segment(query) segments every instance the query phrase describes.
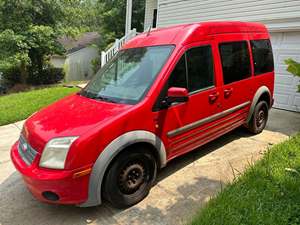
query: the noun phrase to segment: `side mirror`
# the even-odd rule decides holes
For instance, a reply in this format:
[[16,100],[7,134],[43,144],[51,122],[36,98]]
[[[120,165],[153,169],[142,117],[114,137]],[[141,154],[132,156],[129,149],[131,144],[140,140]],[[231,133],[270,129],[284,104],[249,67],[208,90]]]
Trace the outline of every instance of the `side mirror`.
[[189,97],[188,92],[189,91],[185,88],[176,87],[172,87],[168,89],[167,98],[167,102],[169,105],[176,102],[187,102]]

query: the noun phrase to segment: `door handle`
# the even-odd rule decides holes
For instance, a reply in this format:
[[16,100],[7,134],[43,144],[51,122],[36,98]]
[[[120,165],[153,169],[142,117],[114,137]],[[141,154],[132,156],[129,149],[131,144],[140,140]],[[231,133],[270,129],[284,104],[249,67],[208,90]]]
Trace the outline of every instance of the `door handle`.
[[230,89],[225,89],[224,92],[224,97],[227,98],[232,94],[233,90],[233,88],[228,88]]
[[217,92],[209,95],[209,99],[210,103],[214,103],[218,98],[219,96],[219,92]]

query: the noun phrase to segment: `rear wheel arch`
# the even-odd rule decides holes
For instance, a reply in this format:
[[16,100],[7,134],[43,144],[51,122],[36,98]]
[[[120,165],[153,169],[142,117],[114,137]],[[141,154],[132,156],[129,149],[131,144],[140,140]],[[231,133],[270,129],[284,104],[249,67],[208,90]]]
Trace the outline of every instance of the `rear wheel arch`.
[[161,168],[165,166],[167,161],[166,158],[166,152],[164,144],[158,136],[151,132],[142,130],[138,130],[134,131],[128,132],[120,136],[111,142],[101,153],[97,159],[93,167],[90,177],[88,193],[88,200],[80,205],[82,207],[86,207],[93,206],[101,204],[102,200],[102,196],[101,195],[102,191],[102,187],[104,179],[106,173],[113,161],[120,154],[127,150],[131,147],[140,145],[147,146],[151,152],[157,160],[158,168]]
[[252,101],[249,112],[247,119],[247,123],[249,123],[251,119],[255,109],[255,106],[261,101],[266,101],[268,104],[270,110],[272,101],[271,93],[268,87],[265,86],[261,86],[256,92],[252,100]]

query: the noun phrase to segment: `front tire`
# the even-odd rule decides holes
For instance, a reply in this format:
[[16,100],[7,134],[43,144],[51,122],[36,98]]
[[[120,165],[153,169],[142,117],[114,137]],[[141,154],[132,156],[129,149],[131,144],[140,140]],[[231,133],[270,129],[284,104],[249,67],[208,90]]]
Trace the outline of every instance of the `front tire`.
[[268,117],[269,108],[267,102],[265,101],[260,101],[255,107],[252,117],[249,123],[248,124],[248,129],[251,133],[256,134],[261,133],[265,127],[267,123]]
[[156,178],[157,166],[156,161],[151,152],[146,149],[140,148],[142,149],[129,149],[118,156],[114,161],[109,169],[105,178],[104,184],[104,188],[103,197],[111,203],[114,207],[119,208],[126,208],[135,204],[139,202],[145,198],[148,194]]

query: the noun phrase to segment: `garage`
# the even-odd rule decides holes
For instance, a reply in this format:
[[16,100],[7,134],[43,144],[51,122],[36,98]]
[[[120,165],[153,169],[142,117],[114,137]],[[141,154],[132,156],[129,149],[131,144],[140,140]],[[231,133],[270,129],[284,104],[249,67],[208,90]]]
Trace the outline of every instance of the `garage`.
[[286,71],[286,66],[283,61],[288,58],[292,58],[300,63],[300,32],[275,32],[271,34],[271,39],[273,48],[275,65],[275,87],[274,96],[275,98],[274,107],[293,111],[300,112],[300,93],[297,92],[297,86],[299,83],[299,78],[292,75]]

